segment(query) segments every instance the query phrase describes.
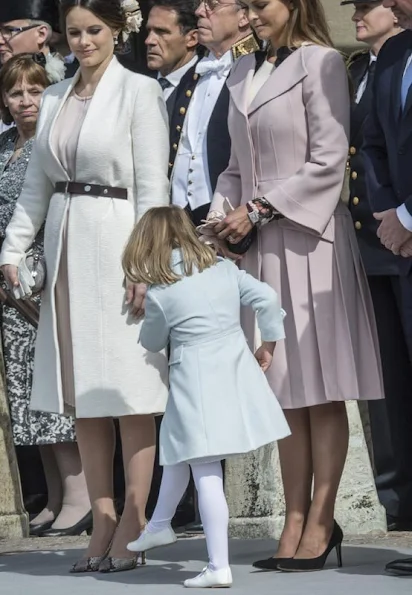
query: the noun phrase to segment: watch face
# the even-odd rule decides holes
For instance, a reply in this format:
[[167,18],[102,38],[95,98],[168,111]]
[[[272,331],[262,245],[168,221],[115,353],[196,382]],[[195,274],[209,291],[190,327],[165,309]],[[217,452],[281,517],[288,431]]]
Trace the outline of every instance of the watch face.
[[252,224],[256,225],[260,220],[259,213],[255,211],[253,211],[248,213],[249,218]]

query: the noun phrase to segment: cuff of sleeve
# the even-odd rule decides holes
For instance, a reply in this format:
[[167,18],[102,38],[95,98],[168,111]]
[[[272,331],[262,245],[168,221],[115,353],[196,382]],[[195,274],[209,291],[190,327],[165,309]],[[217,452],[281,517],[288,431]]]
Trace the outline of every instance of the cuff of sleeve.
[[0,266],[7,265],[13,265],[18,267],[20,264],[22,260],[24,255],[22,254],[13,254],[7,253],[3,255],[0,255]]
[[399,220],[404,228],[411,232],[412,232],[412,216],[407,209],[405,205],[406,204],[401,204],[396,210],[397,215]]
[[265,342],[275,342],[286,339],[285,338],[285,332],[284,328],[283,323],[281,323],[271,331],[270,334],[261,335],[261,340]]

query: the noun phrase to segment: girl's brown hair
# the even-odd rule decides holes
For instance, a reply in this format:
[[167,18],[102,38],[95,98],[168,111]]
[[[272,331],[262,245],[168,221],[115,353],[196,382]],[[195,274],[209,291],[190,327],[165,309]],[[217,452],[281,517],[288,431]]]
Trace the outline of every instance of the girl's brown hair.
[[122,263],[123,269],[127,278],[135,283],[170,285],[182,278],[172,269],[172,251],[177,248],[181,249],[185,275],[190,276],[196,269],[201,272],[216,263],[217,258],[213,249],[199,241],[194,227],[184,210],[176,206],[153,208],[146,212],[133,230],[123,254]]
[[293,6],[291,13],[291,17],[286,26],[286,46],[291,47],[298,46],[305,42],[307,42],[327,47],[333,47],[333,43],[330,34],[324,9],[321,0],[292,0]]
[[51,85],[44,68],[34,60],[32,54],[19,54],[7,61],[0,71],[0,117],[5,124],[9,125],[13,123],[13,119],[9,110],[4,103],[4,94],[8,93],[17,84],[25,81],[30,85],[38,85],[44,89]]

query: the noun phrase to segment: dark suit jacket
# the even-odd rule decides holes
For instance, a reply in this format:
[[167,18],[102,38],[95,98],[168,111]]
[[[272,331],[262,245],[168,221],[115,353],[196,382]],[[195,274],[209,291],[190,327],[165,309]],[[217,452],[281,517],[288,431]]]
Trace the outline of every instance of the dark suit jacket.
[[[207,133],[207,146],[209,175],[212,191],[216,188],[218,177],[226,168],[229,162],[231,145],[227,122],[229,105],[229,92],[225,83],[216,103],[209,122]],[[178,87],[166,102],[169,114],[170,132],[170,150],[169,171],[171,175],[180,139],[185,117],[192,97],[199,78],[195,73],[195,65],[184,75]]]
[[[384,247],[377,236],[378,222],[374,219],[368,198],[365,175],[365,164],[361,149],[363,143],[364,127],[372,105],[373,97],[372,86],[368,86],[358,104],[353,101],[351,109],[351,122],[350,145],[348,163],[350,170],[350,199],[348,204],[354,223],[359,246],[365,268],[368,275],[382,275],[399,274],[399,265],[403,263],[400,257],[396,256]],[[348,66],[355,97],[359,86],[368,68],[370,59],[369,50],[355,53],[349,60]]]
[[[408,59],[412,52],[412,31],[407,30],[389,39],[380,51],[376,68],[371,109],[365,125],[363,150],[369,199],[374,211],[382,211],[397,207],[404,203],[412,216],[412,93],[410,89],[404,111],[401,107],[401,87],[404,70]],[[411,259],[398,259],[397,274],[408,274],[412,263]]]

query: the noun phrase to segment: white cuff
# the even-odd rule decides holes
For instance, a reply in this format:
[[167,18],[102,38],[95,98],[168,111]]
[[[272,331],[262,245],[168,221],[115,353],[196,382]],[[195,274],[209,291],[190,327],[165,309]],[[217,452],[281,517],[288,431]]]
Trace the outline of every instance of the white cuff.
[[406,204],[401,204],[396,210],[397,215],[399,220],[403,226],[405,228],[409,231],[412,232],[412,216],[407,209],[405,205]]

